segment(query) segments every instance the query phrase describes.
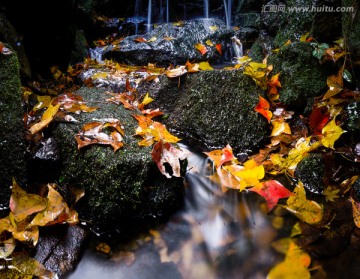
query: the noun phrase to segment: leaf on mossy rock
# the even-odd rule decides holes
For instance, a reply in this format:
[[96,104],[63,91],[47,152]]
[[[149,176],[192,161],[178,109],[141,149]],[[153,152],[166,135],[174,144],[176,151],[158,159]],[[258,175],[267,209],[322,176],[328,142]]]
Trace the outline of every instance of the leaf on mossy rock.
[[100,121],[96,121],[87,123],[83,126],[81,130],[76,136],[76,140],[78,144],[78,149],[79,149],[92,144],[97,144],[108,145],[113,146],[114,152],[120,148],[124,145],[123,140],[124,133],[124,129],[119,120],[111,118]]
[[[153,160],[157,165],[162,174],[164,174],[167,178],[171,178],[171,176],[180,177],[181,175],[180,171],[181,167],[180,164],[180,160],[185,160],[189,153],[186,151],[175,147],[168,142],[159,141],[153,146],[152,155]],[[169,164],[172,173],[169,173],[166,169],[165,164]]]

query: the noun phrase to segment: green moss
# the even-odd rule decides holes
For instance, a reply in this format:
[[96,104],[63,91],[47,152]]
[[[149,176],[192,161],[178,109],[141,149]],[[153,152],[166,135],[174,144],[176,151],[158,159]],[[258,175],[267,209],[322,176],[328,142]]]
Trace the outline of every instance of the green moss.
[[305,158],[298,164],[295,175],[304,185],[310,192],[318,194],[322,193],[324,185],[323,181],[324,171],[325,173],[324,161],[321,154],[311,154]]
[[[137,145],[138,139],[133,136],[138,122],[130,115],[137,112],[127,110],[122,107],[104,102],[109,96],[104,94],[102,90],[94,88],[84,88],[76,92],[92,105],[99,105],[98,101],[103,101],[101,105],[97,111],[90,113],[83,113],[75,117],[81,122],[73,124],[60,123],[54,132],[58,142],[62,157],[62,168],[59,174],[63,185],[73,186],[85,189],[85,200],[78,209],[82,219],[91,220],[94,227],[99,227],[99,231],[120,229],[127,223],[127,230],[148,226],[152,222],[160,220],[163,216],[167,216],[180,206],[182,200],[183,184],[181,179],[168,179],[160,173],[151,156],[151,147],[141,147]],[[118,118],[125,128],[124,147],[115,152],[110,146],[98,145],[91,145],[78,150],[75,137],[83,124],[102,118]],[[154,196],[155,203],[150,200],[148,196]],[[148,216],[155,216],[156,218],[151,217],[148,221]],[[161,216],[157,213],[161,211]]]
[[22,119],[21,94],[20,89],[19,63],[15,52],[10,55],[4,55],[0,54],[0,116],[1,120],[0,125],[0,185],[1,189],[0,194],[0,203],[4,206],[8,206],[10,192],[9,187],[12,184],[11,181],[13,177],[21,184],[25,183],[26,177],[25,148],[24,141],[24,135]]
[[320,64],[318,60],[312,54],[313,49],[311,45],[307,43],[296,42],[282,48],[278,54],[271,54],[268,60],[268,64],[274,65],[273,73],[277,73],[280,72],[280,79],[282,86],[280,93],[280,101],[287,105],[291,106],[292,109],[297,109],[301,112],[306,107],[308,100],[321,94],[322,94],[327,87],[326,82],[329,71],[327,67]]

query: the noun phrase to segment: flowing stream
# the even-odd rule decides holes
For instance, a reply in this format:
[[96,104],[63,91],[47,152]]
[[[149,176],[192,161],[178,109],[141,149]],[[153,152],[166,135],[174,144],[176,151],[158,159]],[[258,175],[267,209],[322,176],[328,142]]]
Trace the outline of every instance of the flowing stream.
[[91,248],[86,250],[77,268],[67,279],[76,279],[80,278],[93,279],[127,279],[131,278],[136,279],[162,278],[181,279],[220,279],[265,278],[268,271],[279,260],[279,256],[271,247],[271,242],[278,237],[278,230],[274,229],[272,225],[273,219],[263,210],[263,199],[254,193],[239,192],[234,190],[223,191],[220,186],[212,181],[209,176],[212,172],[212,166],[209,160],[201,153],[191,153],[188,159],[188,169],[184,179],[185,185],[185,196],[184,207],[172,216],[168,222],[131,242],[114,250],[111,256],[100,255]]

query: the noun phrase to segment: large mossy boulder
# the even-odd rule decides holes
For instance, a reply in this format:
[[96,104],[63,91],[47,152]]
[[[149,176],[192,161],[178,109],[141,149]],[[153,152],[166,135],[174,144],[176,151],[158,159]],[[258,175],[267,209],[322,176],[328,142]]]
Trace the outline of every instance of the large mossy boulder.
[[[113,59],[119,62],[138,65],[146,65],[149,63],[154,63],[165,66],[183,64],[187,61],[204,61],[217,62],[221,61],[222,56],[216,48],[214,44],[221,44],[224,46],[231,43],[231,37],[235,34],[233,30],[227,27],[221,19],[198,19],[185,21],[179,24],[170,23],[160,24],[154,29],[144,35],[138,35],[128,36],[117,45],[106,47],[104,58]],[[197,44],[202,44],[207,47],[207,52],[203,54],[194,46]],[[140,38],[144,39],[148,42],[136,42]],[[206,43],[209,39],[214,45],[210,46]]]
[[[167,179],[158,169],[151,156],[151,147],[138,147],[138,140],[133,136],[138,123],[131,115],[135,111],[129,111],[120,106],[104,102],[110,96],[101,89],[91,88],[83,88],[76,92],[89,104],[96,105],[101,104],[97,111],[89,113],[83,113],[75,117],[80,121],[76,123],[61,123],[54,129],[54,136],[57,140],[60,151],[62,164],[58,179],[62,185],[76,187],[85,189],[85,196],[78,205],[81,220],[87,220],[92,229],[100,233],[108,231],[112,233],[116,231],[123,237],[127,236],[129,232],[140,229],[145,229],[151,225],[163,220],[181,206],[183,198],[183,182],[182,178]],[[115,118],[120,120],[125,129],[124,146],[115,152],[112,147],[104,145],[90,145],[79,150],[75,137],[85,123],[91,122],[95,119],[100,120],[107,118]]]
[[[10,187],[12,184],[12,177],[22,186],[26,181],[26,171],[24,133],[24,126],[22,120],[23,115],[21,95],[19,65],[15,50],[10,50],[13,54],[5,55],[0,52],[0,140],[0,205],[1,209],[8,207],[10,196]],[[0,215],[2,215],[3,210],[0,210]]]
[[213,70],[184,75],[180,79],[176,78],[160,77],[160,82],[156,83],[143,82],[138,89],[142,93],[149,92],[156,101],[151,104],[154,108],[159,107],[168,118],[164,121],[168,127],[179,132],[186,141],[208,148],[222,148],[229,143],[236,152],[250,153],[256,150],[269,135],[269,126],[265,118],[253,110],[259,101],[259,96],[263,93],[255,84],[250,77],[243,75],[241,70]]
[[280,93],[280,97],[279,101],[291,107],[291,109],[295,109],[302,113],[311,98],[321,95],[327,87],[326,80],[327,80],[327,76],[331,74],[332,68],[327,65],[322,65],[316,57],[314,57],[312,53],[314,49],[309,43],[296,42],[289,45],[282,47],[278,53],[269,56],[268,63],[274,66],[273,73],[280,73],[280,79],[282,86]]

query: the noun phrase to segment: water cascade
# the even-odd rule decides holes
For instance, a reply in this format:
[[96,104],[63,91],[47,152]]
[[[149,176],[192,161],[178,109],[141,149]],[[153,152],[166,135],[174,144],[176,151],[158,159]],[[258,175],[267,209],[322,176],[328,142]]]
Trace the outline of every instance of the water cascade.
[[152,0],[148,0],[148,8],[147,23],[147,32],[150,32],[151,30],[151,25],[152,9]]
[[166,22],[169,23],[169,0],[166,0]]
[[[269,268],[273,265],[276,258],[270,244],[277,234],[276,230],[271,225],[271,219],[258,209],[262,201],[261,197],[251,192],[247,193],[236,190],[231,190],[224,192],[220,185],[212,181],[209,177],[213,172],[213,167],[208,158],[201,154],[192,153],[188,158],[188,170],[185,176],[186,191],[183,209],[178,212],[164,225],[153,230],[149,235],[140,237],[134,242],[136,250],[127,251],[133,244],[113,248],[114,259],[110,260],[95,254],[89,248],[85,253],[82,260],[75,271],[67,279],[85,278],[89,279],[138,278],[201,278],[214,279],[235,278],[239,279],[250,278],[265,278]],[[119,262],[121,258],[126,261],[126,255],[134,255],[130,265]]]
[[205,18],[209,18],[209,0],[204,0],[204,16]]
[[232,0],[225,0],[223,1],[224,3],[225,16],[226,22],[227,27],[231,27],[231,23],[232,7]]
[[237,63],[237,59],[243,56],[243,47],[241,41],[235,36],[234,36],[231,38],[232,42],[232,47],[234,52],[233,63]]

